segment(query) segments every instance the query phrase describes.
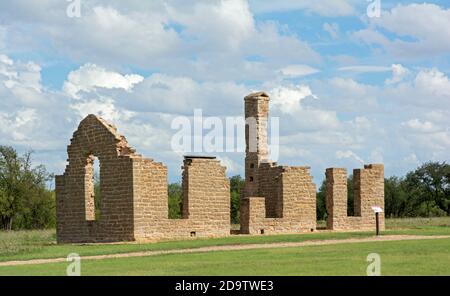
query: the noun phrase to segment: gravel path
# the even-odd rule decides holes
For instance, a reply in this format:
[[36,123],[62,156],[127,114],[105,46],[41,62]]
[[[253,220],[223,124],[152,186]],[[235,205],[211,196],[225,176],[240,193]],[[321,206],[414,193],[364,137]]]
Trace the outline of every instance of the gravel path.
[[[179,249],[167,250],[149,251],[102,255],[84,256],[81,257],[82,260],[99,260],[117,258],[140,257],[153,256],[169,254],[201,253],[205,252],[220,251],[246,250],[255,249],[283,248],[326,245],[355,243],[372,242],[393,241],[416,240],[425,240],[450,238],[450,235],[438,236],[398,235],[385,235],[387,236],[360,238],[342,239],[322,240],[312,241],[294,242],[278,243],[256,244],[232,245],[216,246],[212,246],[196,248]],[[14,261],[0,262],[0,267],[9,266],[29,265],[55,263],[66,262],[67,258],[53,258],[51,259],[37,259],[22,261]]]

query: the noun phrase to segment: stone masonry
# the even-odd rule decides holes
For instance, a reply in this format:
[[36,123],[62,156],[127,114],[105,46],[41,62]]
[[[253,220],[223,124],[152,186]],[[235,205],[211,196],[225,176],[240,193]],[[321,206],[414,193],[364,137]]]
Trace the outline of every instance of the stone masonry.
[[[327,218],[327,229],[334,230],[371,230],[375,229],[375,215],[372,207],[376,206],[384,209],[384,166],[381,164],[372,164],[370,165],[365,165],[363,169],[354,169],[353,174],[354,200],[354,216],[347,216],[347,171],[343,168],[330,168],[326,170],[326,204],[328,217]],[[380,215],[380,229],[384,230],[384,215]]]
[[[56,177],[57,219],[57,239],[59,243],[105,242],[149,239],[226,236],[230,234],[230,204],[229,181],[226,177],[225,168],[215,158],[186,158],[183,167],[183,194],[184,204],[183,219],[168,219],[167,168],[162,164],[138,155],[128,144],[125,138],[117,133],[116,128],[95,115],[89,115],[80,124],[78,129],[74,134],[68,149],[68,164],[64,174]],[[93,157],[98,157],[100,164],[100,188],[101,194],[100,211],[101,215],[97,222],[95,215],[93,172]]]
[[267,135],[269,108],[269,96],[263,92],[248,95],[245,99],[246,134],[245,185],[241,199],[240,211],[241,233],[248,234],[266,234],[307,232],[316,230],[316,187],[309,172],[310,167],[298,167],[280,166],[269,160],[269,152]]
[[[79,125],[68,147],[68,164],[63,175],[56,176],[57,243],[77,243],[131,241],[207,237],[221,237],[230,235],[230,186],[225,169],[215,157],[185,156],[182,168],[182,219],[168,219],[168,200],[167,167],[160,163],[137,154],[115,127],[99,117],[90,114]],[[316,186],[313,182],[309,167],[281,166],[269,160],[268,134],[269,97],[264,91],[245,96],[246,140],[245,173],[245,184],[241,194],[240,209],[241,233],[254,235],[310,232],[316,230]],[[376,206],[384,208],[384,168],[382,164],[372,164],[353,171],[355,216],[347,217],[347,171],[342,168],[330,168],[326,170],[326,186],[327,228],[331,230],[374,230],[375,218],[372,207]],[[94,181],[94,164],[97,158],[100,164],[100,197],[95,198]],[[384,230],[384,214],[380,213],[380,227]]]

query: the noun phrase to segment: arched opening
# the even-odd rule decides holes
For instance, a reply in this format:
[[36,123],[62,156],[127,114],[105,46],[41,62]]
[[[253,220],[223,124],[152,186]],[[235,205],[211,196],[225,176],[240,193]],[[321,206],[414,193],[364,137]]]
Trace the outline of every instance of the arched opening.
[[101,216],[101,181],[100,162],[98,158],[90,154],[87,159],[85,170],[85,205],[86,221],[98,221]]

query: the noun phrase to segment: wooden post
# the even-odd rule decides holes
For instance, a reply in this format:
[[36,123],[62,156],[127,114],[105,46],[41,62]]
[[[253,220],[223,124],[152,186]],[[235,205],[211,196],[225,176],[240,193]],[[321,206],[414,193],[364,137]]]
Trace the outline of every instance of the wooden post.
[[380,234],[379,231],[380,233],[379,228],[379,212],[377,212],[375,213],[376,217],[376,235],[378,236]]

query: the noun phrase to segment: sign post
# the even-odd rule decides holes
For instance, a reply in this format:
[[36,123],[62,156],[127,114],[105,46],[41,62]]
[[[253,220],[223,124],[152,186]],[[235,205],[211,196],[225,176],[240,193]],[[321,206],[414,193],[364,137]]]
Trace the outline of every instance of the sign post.
[[376,235],[378,236],[380,235],[379,218],[379,213],[383,212],[382,208],[377,206],[373,206],[372,209],[373,210],[375,214],[376,226]]

